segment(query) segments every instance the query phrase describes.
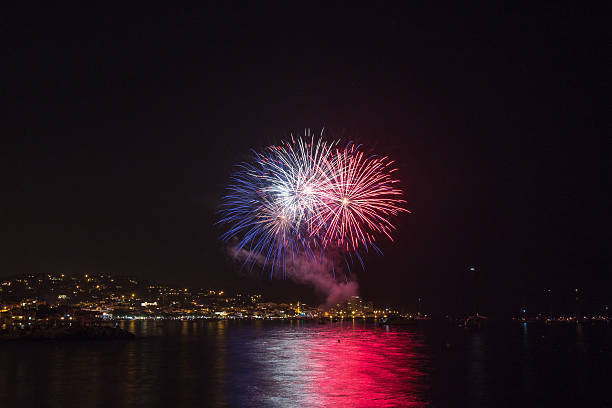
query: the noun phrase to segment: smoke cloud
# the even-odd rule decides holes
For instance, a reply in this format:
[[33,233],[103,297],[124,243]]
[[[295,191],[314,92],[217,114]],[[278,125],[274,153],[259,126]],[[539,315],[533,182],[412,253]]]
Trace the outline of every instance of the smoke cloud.
[[[324,296],[326,300],[326,305],[333,305],[344,301],[352,296],[357,296],[359,293],[358,283],[354,280],[338,280],[335,275],[341,276],[344,279],[344,272],[337,266],[341,264],[333,257],[325,257],[317,258],[302,256],[296,256],[289,264],[285,265],[285,273],[287,277],[301,284],[311,285],[317,293]],[[265,258],[260,254],[233,246],[229,248],[230,255],[235,259],[242,262],[247,261],[253,261],[263,267]]]

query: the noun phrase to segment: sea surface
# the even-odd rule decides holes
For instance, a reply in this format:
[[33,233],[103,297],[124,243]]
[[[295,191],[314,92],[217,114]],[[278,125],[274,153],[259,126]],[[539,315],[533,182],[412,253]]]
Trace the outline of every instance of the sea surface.
[[515,324],[483,329],[464,329],[441,323],[402,327],[379,326],[357,320],[322,324],[298,321],[221,321],[217,322],[195,321],[131,321],[120,324],[139,337],[135,340],[88,341],[0,342],[0,407],[397,407],[612,407],[612,330],[611,326],[573,325],[554,327]]

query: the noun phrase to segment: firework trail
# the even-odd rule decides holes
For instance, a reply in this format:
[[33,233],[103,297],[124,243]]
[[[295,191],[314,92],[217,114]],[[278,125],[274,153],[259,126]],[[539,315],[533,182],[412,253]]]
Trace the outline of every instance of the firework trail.
[[396,187],[398,181],[394,176],[393,162],[385,157],[367,156],[354,144],[342,149],[338,148],[338,142],[326,142],[322,134],[317,138],[307,130],[304,137],[293,138],[276,146],[270,146],[261,152],[253,152],[253,160],[249,163],[240,163],[231,179],[227,195],[223,197],[219,223],[227,227],[222,239],[233,244],[235,253],[240,253],[245,265],[259,264],[265,268],[269,266],[271,275],[277,270],[295,272],[296,265],[312,264],[323,265],[340,251],[345,259],[352,261],[354,255],[363,264],[361,251],[368,251],[371,247],[380,253],[375,243],[377,236],[385,235],[392,240],[391,233],[395,228],[390,219],[405,210],[402,190]]

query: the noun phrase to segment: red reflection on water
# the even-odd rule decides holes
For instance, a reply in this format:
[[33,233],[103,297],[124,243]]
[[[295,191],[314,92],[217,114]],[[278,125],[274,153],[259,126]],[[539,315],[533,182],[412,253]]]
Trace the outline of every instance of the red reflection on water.
[[313,392],[308,394],[312,400],[307,401],[307,405],[337,407],[419,407],[428,405],[423,396],[427,388],[425,380],[427,362],[423,349],[423,343],[419,337],[412,332],[404,331],[387,330],[383,327],[347,327],[340,329],[336,326],[319,332],[302,343],[304,356],[308,360],[306,367],[312,382]]

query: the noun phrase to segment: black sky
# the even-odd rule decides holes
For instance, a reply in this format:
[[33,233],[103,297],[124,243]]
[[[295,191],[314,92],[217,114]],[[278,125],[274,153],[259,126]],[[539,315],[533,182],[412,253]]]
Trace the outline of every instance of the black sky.
[[[0,17],[2,54],[2,105],[0,277],[29,272],[110,272],[186,285],[255,288],[296,296],[310,293],[289,282],[269,282],[263,277],[244,277],[226,256],[214,224],[216,209],[234,163],[247,157],[249,151],[310,128],[326,127],[329,136],[355,140],[397,160],[411,215],[399,218],[395,244],[383,244],[384,257],[368,256],[366,271],[356,271],[363,296],[374,301],[411,305],[419,295],[432,310],[452,310],[472,301],[467,293],[477,287],[479,308],[498,310],[514,309],[550,286],[560,292],[579,286],[600,303],[610,302],[610,164],[609,125],[610,56],[609,10],[540,3],[536,6],[494,5],[476,7],[312,6],[300,9],[256,6],[161,10],[113,8],[4,8]],[[468,273],[469,265],[477,266],[477,277]]]

